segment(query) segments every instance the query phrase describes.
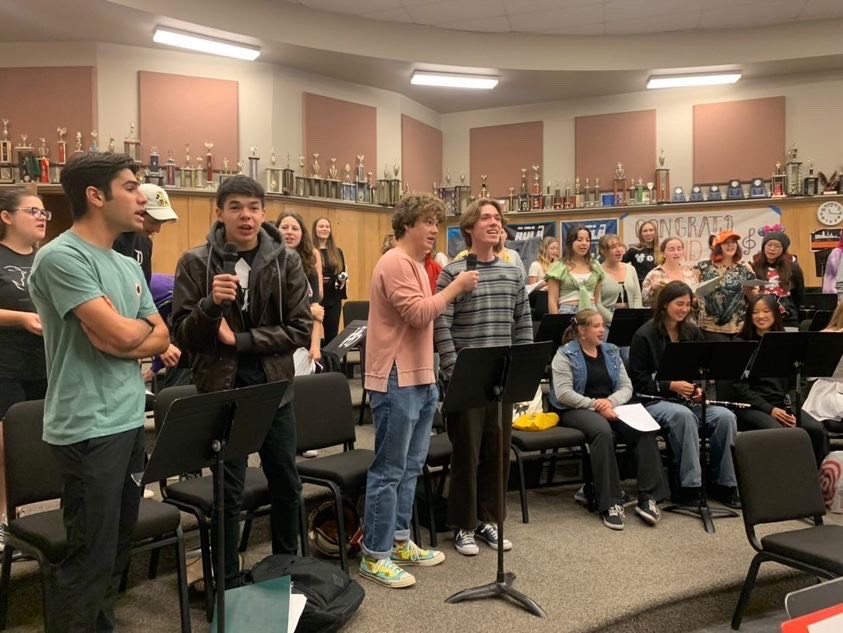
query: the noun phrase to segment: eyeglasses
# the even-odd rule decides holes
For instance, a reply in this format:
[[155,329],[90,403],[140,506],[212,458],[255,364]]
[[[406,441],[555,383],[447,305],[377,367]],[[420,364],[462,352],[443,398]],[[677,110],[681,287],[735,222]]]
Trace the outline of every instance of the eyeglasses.
[[25,207],[16,209],[26,213],[30,215],[36,219],[44,219],[50,221],[52,216],[51,212],[45,209],[37,207]]

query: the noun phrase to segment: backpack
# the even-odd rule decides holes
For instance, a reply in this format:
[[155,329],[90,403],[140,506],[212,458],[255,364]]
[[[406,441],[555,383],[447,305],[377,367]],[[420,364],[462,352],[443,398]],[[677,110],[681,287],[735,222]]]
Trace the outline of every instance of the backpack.
[[291,577],[291,591],[305,596],[307,600],[303,613],[296,629],[296,633],[328,633],[339,630],[351,617],[361,604],[365,596],[364,589],[345,572],[335,565],[311,558],[288,555],[271,555],[256,564],[249,574],[250,581],[256,583],[287,575]]
[[[308,520],[308,537],[312,546],[322,554],[332,557],[340,558],[336,508],[333,500],[326,500],[320,504],[309,513]],[[346,545],[350,548],[356,546],[355,539],[361,527],[360,514],[355,506],[350,500],[343,498],[342,502],[344,526],[347,540]]]

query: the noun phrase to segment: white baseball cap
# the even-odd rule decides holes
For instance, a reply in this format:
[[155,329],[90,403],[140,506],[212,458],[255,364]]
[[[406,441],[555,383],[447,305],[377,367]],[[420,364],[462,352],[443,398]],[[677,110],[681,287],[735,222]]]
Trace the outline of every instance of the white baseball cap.
[[154,219],[160,222],[178,221],[178,216],[172,208],[169,199],[168,195],[164,189],[156,185],[148,183],[140,184],[139,190],[144,194],[147,199],[145,206],[145,211]]

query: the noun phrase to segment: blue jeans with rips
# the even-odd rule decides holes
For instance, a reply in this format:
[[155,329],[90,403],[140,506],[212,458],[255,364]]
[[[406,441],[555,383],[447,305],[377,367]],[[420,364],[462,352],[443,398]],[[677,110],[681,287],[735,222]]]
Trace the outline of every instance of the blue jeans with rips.
[[375,434],[375,457],[368,471],[363,529],[364,533],[362,548],[363,554],[376,559],[389,558],[395,540],[407,540],[410,536],[410,528],[417,478],[427,457],[431,428],[439,392],[435,384],[399,387],[396,367],[392,366],[386,393],[370,392],[370,403]]
[[[647,406],[648,412],[667,433],[674,457],[678,464],[680,484],[684,487],[701,487],[701,474],[699,454],[699,434],[701,407],[689,408],[681,404],[665,401],[659,401]],[[711,482],[730,487],[736,486],[736,478],[730,447],[734,443],[737,432],[737,423],[735,415],[730,410],[720,406],[706,406],[706,419],[704,427],[709,437],[710,451]]]

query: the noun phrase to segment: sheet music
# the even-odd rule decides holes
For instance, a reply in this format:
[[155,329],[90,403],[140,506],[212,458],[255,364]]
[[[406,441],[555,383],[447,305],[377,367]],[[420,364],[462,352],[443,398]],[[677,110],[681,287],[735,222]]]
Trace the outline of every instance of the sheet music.
[[298,624],[305,607],[307,599],[303,594],[291,593],[289,599],[288,620],[287,633],[295,633]]
[[660,428],[657,422],[649,413],[642,403],[622,405],[614,408],[620,420],[632,428],[642,432],[658,431]]
[[692,286],[691,288],[695,295],[699,297],[706,297],[721,284],[722,278],[720,277],[716,277]]
[[526,290],[528,295],[534,292],[534,291],[541,290],[545,289],[546,285],[546,280],[541,280],[534,284],[530,284],[526,286]]

